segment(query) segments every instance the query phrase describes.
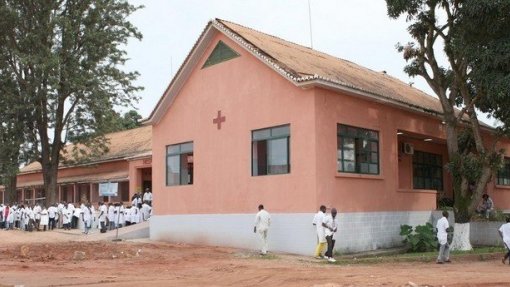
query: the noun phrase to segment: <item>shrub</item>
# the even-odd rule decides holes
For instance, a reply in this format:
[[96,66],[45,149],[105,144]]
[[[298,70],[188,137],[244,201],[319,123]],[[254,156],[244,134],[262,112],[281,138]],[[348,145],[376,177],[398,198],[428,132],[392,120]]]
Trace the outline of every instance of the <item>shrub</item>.
[[408,252],[420,252],[435,251],[437,244],[436,233],[431,223],[427,223],[424,225],[419,225],[414,228],[408,225],[401,225],[400,235],[404,237],[403,243],[405,243],[409,248]]

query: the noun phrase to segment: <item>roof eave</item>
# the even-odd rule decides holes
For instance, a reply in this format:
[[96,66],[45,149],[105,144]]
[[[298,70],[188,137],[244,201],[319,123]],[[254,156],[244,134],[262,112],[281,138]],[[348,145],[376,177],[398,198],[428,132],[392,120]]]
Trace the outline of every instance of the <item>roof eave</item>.
[[390,98],[379,95],[371,92],[358,89],[357,88],[334,82],[318,78],[320,79],[315,79],[300,81],[297,85],[302,88],[319,87],[331,90],[345,93],[349,95],[354,96],[384,104],[393,106],[413,112],[429,115],[441,118],[442,113],[436,111],[413,105]]

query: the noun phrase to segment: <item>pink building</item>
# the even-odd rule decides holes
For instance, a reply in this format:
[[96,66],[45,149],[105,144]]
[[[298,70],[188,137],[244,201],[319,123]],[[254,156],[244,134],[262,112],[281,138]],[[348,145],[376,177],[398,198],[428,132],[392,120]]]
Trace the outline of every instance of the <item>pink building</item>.
[[[153,160],[154,216],[151,220],[150,239],[251,248],[256,247],[256,238],[251,229],[258,204],[262,203],[273,216],[269,235],[271,250],[310,254],[316,241],[311,221],[320,204],[340,209],[340,234],[336,248],[343,251],[357,251],[381,248],[400,244],[399,228],[401,224],[422,224],[430,219],[439,198],[452,198],[450,179],[443,167],[447,162],[444,127],[440,118],[441,109],[438,100],[382,72],[376,72],[347,61],[229,22],[217,19],[208,24],[158,103],[148,121],[153,127]],[[509,172],[495,175],[501,185],[490,184],[489,192],[499,208],[510,208]]]

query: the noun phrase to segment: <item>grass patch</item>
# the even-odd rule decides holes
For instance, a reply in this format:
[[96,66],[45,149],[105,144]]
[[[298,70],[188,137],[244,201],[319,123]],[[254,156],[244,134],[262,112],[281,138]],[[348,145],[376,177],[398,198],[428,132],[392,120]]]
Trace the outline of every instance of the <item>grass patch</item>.
[[[411,253],[397,254],[381,255],[370,257],[357,258],[354,256],[351,258],[337,258],[337,262],[333,264],[341,265],[360,264],[373,264],[382,263],[405,262],[434,262],[437,257],[437,251],[432,252]],[[477,247],[472,250],[466,251],[451,251],[452,260],[475,260],[483,261],[493,259],[505,253],[507,249],[500,247]]]
[[271,253],[271,254],[262,255],[258,255],[259,258],[261,259],[268,260],[272,260],[280,258],[276,255]]

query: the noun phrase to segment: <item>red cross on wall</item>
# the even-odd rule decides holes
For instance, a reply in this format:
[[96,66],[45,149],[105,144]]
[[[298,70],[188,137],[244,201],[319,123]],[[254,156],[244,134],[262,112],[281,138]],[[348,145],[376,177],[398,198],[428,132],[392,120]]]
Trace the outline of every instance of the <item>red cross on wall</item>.
[[216,124],[217,125],[217,129],[220,130],[221,128],[221,124],[226,121],[226,117],[225,116],[221,116],[221,111],[218,111],[217,114],[217,118],[213,119],[213,124]]

